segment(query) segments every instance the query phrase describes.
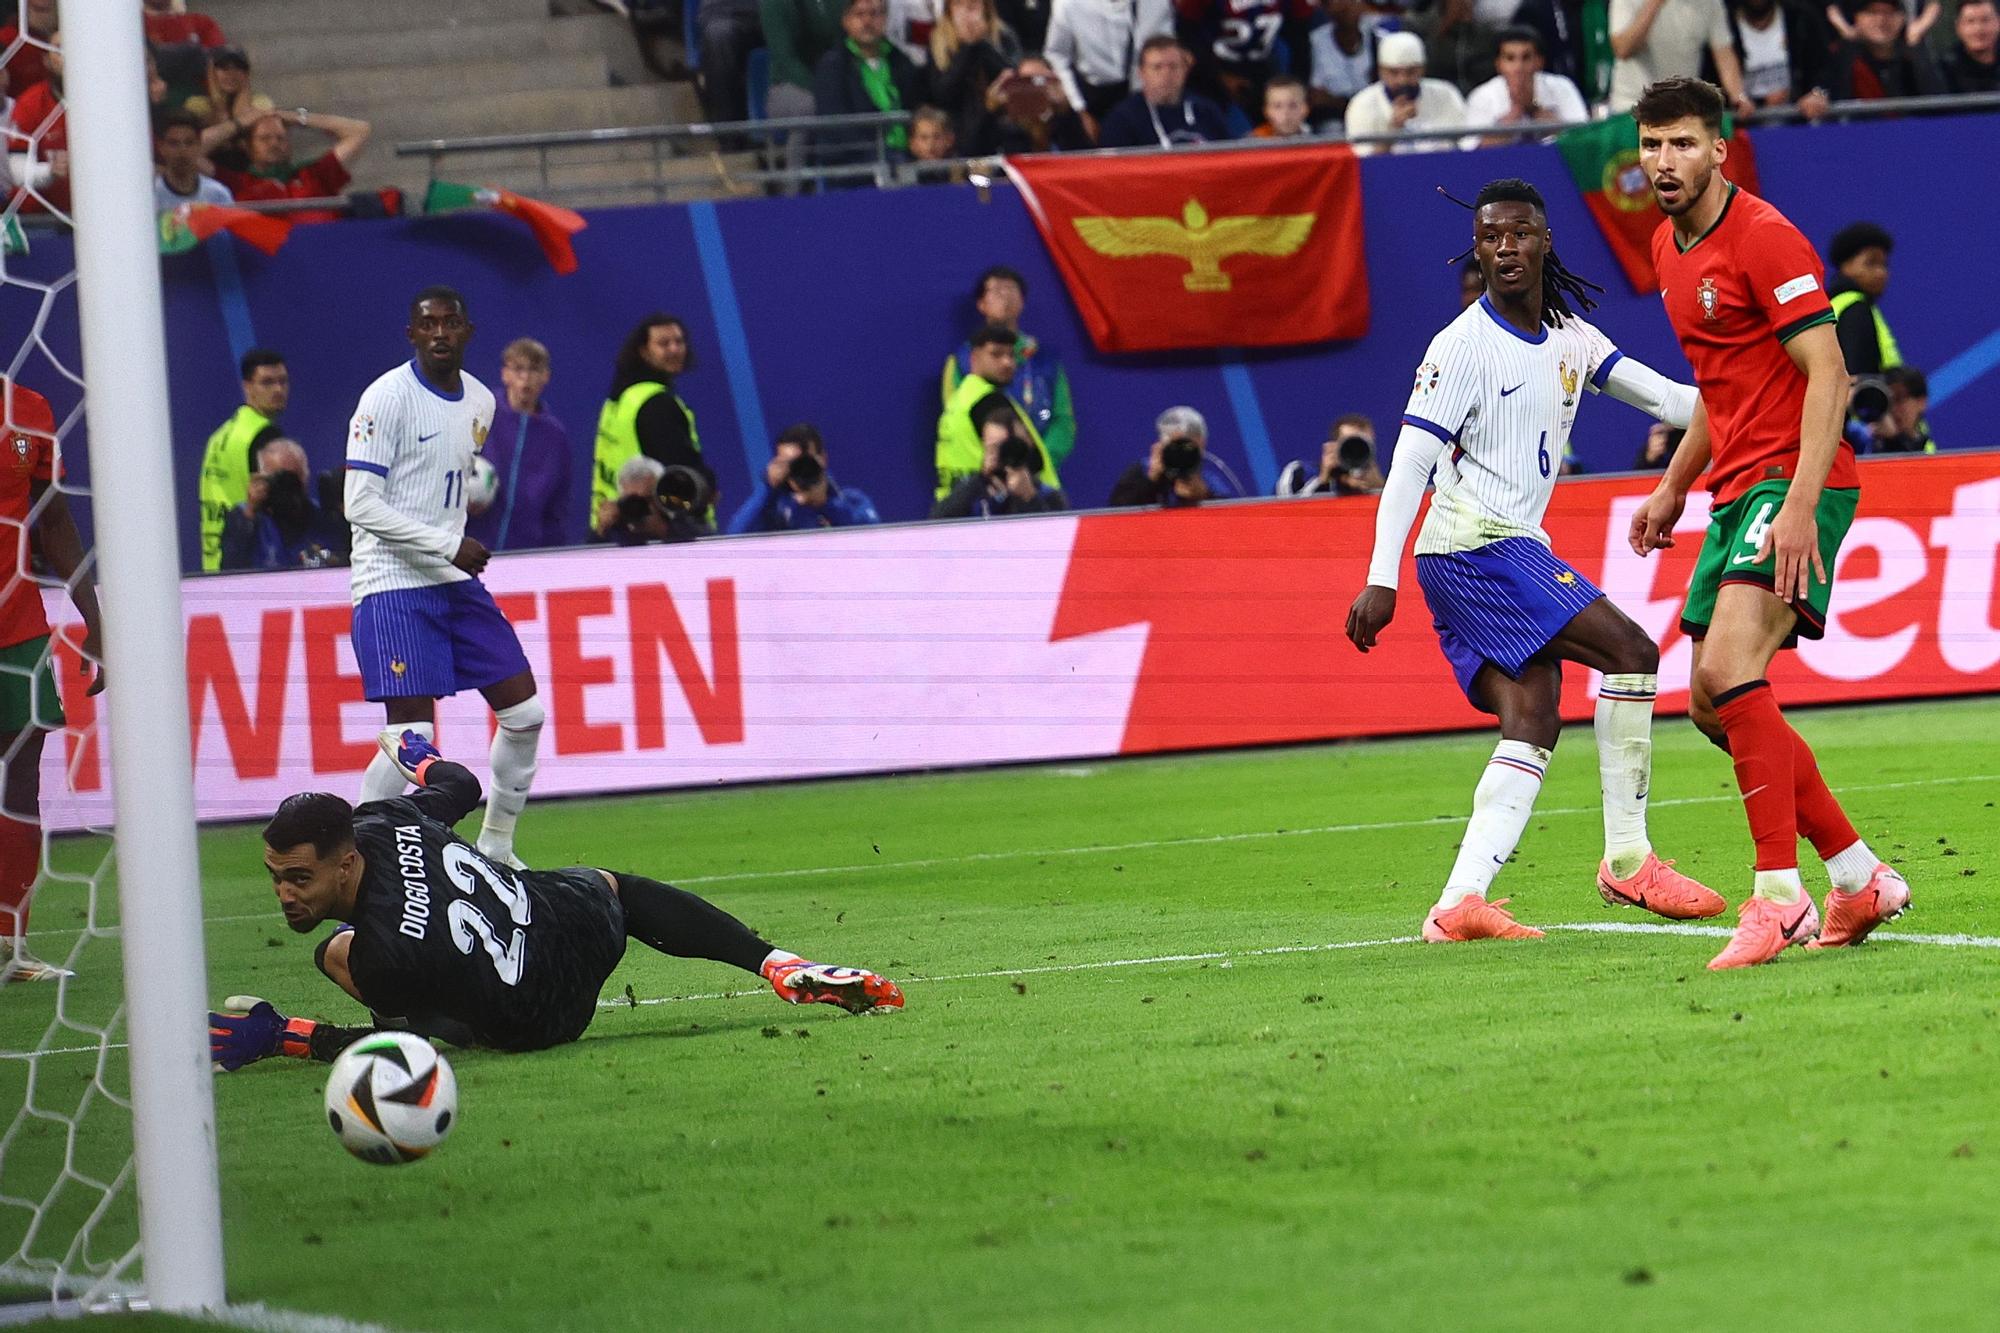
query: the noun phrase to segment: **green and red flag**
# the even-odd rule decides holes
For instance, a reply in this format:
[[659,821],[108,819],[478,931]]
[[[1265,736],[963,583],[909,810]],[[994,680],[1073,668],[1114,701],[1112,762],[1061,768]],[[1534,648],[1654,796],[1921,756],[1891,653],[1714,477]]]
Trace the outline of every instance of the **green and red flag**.
[[560,274],[572,273],[579,267],[571,238],[588,225],[585,219],[573,210],[515,194],[508,190],[434,181],[430,185],[424,201],[424,213],[428,215],[473,208],[485,208],[507,213],[519,219],[527,225],[554,271]]
[[161,253],[185,252],[216,235],[227,232],[269,255],[275,254],[288,238],[293,224],[281,217],[226,205],[191,204],[164,211],[159,216],[159,248]]
[[[1656,291],[1657,279],[1651,257],[1652,238],[1662,220],[1652,189],[1640,166],[1637,123],[1627,114],[1563,132],[1556,143],[1574,182],[1636,293]],[[1725,121],[1728,154],[1721,170],[1726,179],[1755,195],[1759,190],[1754,151],[1748,137]]]

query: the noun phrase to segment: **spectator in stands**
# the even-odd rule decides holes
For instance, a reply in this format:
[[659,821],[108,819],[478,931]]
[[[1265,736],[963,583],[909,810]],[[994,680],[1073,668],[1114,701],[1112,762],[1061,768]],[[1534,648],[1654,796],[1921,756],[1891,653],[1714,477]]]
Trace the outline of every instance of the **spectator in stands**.
[[[1065,366],[1054,354],[1019,327],[1026,296],[1025,278],[1012,267],[997,265],[982,271],[973,288],[974,308],[986,327],[997,326],[1013,332],[1014,370],[1004,389],[1028,417],[1034,440],[1057,469],[1072,455],[1077,439],[1077,422]],[[941,381],[941,399],[948,405],[973,367],[973,344],[969,340],[945,361]]]
[[808,423],[800,423],[780,432],[757,488],[731,518],[725,530],[730,535],[877,524],[881,521],[870,499],[860,490],[840,487],[828,471],[825,444],[819,430]]
[[1208,431],[1205,419],[1192,407],[1178,406],[1167,409],[1156,421],[1156,438],[1146,459],[1130,466],[1116,481],[1106,504],[1113,507],[1184,507],[1213,498],[1234,498],[1243,492],[1234,479],[1206,450]]
[[1836,317],[1838,337],[1849,373],[1854,376],[1877,375],[1902,364],[1899,347],[1879,306],[1889,280],[1893,238],[1885,229],[1871,222],[1856,222],[1842,229],[1833,238],[1829,256],[1835,272],[1829,288],[1829,298]]
[[1587,104],[1601,103],[1608,94],[1611,60],[1607,34],[1599,26],[1595,60],[1587,58],[1582,5],[1576,0],[1522,0],[1510,22],[1532,28],[1542,37],[1547,69],[1576,83]]
[[1038,56],[1044,51],[1051,12],[1049,0],[996,0],[996,9],[1002,22],[1014,33],[1024,53]]
[[[814,74],[820,60],[843,39],[841,24],[842,0],[760,0],[760,20],[769,57],[769,85],[766,97],[766,113],[773,118],[799,118],[815,115]],[[805,165],[808,137],[800,131],[786,135],[786,163],[795,172]]]
[[1609,105],[1614,112],[1628,112],[1646,85],[1671,76],[1696,76],[1702,72],[1704,49],[1712,57],[1720,85],[1730,106],[1740,115],[1755,110],[1744,93],[1742,71],[1721,0],[1610,0],[1608,15],[1614,64]]
[[208,52],[206,91],[187,97],[184,108],[199,117],[204,130],[203,145],[217,169],[247,171],[250,165],[242,138],[258,121],[276,111],[272,99],[251,89],[249,60],[240,47],[224,46]]
[[751,52],[764,44],[760,14],[760,0],[700,0],[696,16],[697,38],[700,53],[699,90],[703,114],[712,122],[735,122],[749,118],[747,67]]
[[999,140],[998,118],[990,96],[1023,54],[1017,40],[999,19],[992,0],[946,0],[930,35],[931,73],[931,100],[951,117],[956,141],[965,145],[968,156],[990,153]]
[[1664,422],[1655,421],[1650,427],[1644,443],[1635,457],[1632,467],[1634,471],[1664,471],[1685,434],[1683,429],[1674,427]]
[[2000,9],[1996,9],[1996,0],[1960,0],[1955,23],[1956,44],[1945,62],[1945,72],[1950,91],[1962,94],[1991,93],[2000,90],[2000,55],[1996,55],[1996,46],[2000,46]]
[[1376,17],[1366,11],[1363,0],[1324,0],[1324,10],[1330,22],[1313,29],[1309,35],[1311,107],[1316,122],[1341,120],[1351,98],[1375,80]]
[[1044,53],[1062,82],[1068,103],[1082,114],[1095,138],[1104,119],[1130,95],[1138,79],[1141,53],[1149,39],[1173,35],[1173,0],[1052,0]]
[[1485,280],[1476,257],[1467,259],[1461,266],[1459,274],[1461,311],[1478,301],[1485,291]]
[[1371,418],[1358,412],[1340,416],[1330,425],[1320,451],[1317,472],[1310,471],[1305,461],[1291,460],[1280,473],[1275,490],[1276,495],[1299,497],[1317,495],[1345,496],[1380,493],[1385,481],[1377,459],[1375,430]]
[[1928,385],[1926,376],[1914,367],[1903,365],[1889,370],[1886,375],[1890,410],[1873,424],[1874,452],[1889,452],[1935,454],[1937,447],[1931,436],[1926,418],[1928,403]]
[[1009,402],[997,393],[973,408],[983,452],[980,471],[962,479],[931,509],[931,519],[982,518],[1027,513],[1054,512],[1068,509],[1066,494],[1041,479],[1042,456],[1032,441],[1028,440]]
[[47,77],[17,92],[10,110],[9,147],[13,181],[40,194],[23,201],[24,212],[43,212],[46,206],[66,211],[69,205],[67,123],[63,99],[63,66],[60,31],[49,33],[47,50],[42,53]]
[[[229,187],[238,201],[269,201],[326,197],[340,194],[350,181],[348,165],[364,150],[372,129],[365,120],[313,112],[302,107],[266,116],[254,123],[247,135],[248,170],[234,171],[218,168],[220,181]],[[287,123],[333,135],[335,143],[318,157],[294,162]],[[294,222],[323,221],[339,217],[338,213],[322,210],[305,210],[287,215]]]
[[154,145],[157,168],[154,183],[154,197],[157,211],[171,211],[183,204],[228,204],[234,201],[231,192],[217,180],[201,173],[200,122],[196,116],[184,110],[166,112],[154,127]]
[[1038,430],[1026,409],[1007,392],[1017,375],[1016,330],[1000,322],[990,322],[976,329],[969,340],[969,367],[949,393],[938,421],[935,457],[937,480],[933,498],[942,499],[961,481],[982,471],[984,454],[978,409],[991,397],[1007,401],[1020,422],[1022,436],[1036,445],[1042,458],[1041,481],[1056,489],[1062,484]]
[[[1463,97],[1451,83],[1424,76],[1425,50],[1422,40],[1410,32],[1384,33],[1377,42],[1377,61],[1380,78],[1352,98],[1345,112],[1345,129],[1349,138],[1398,132],[1457,128],[1465,125],[1466,107]],[[1454,140],[1434,139],[1394,145],[1395,152],[1435,151],[1456,148]],[[1383,150],[1380,144],[1366,143],[1356,145],[1355,152],[1365,155]]]
[[9,22],[0,29],[0,51],[6,54],[0,66],[6,73],[10,90],[17,95],[50,77],[45,60],[45,48],[54,42],[58,28],[57,0],[22,0],[17,11],[12,4],[6,9],[25,22]]
[[220,26],[213,18],[199,12],[187,12],[176,5],[175,0],[142,0],[144,27],[147,41],[156,47],[189,43],[210,49],[226,45],[227,39]]
[[1462,89],[1474,87],[1492,76],[1496,35],[1513,21],[1521,0],[1435,0],[1431,3],[1413,5],[1400,23],[1425,42],[1427,54],[1426,74]]
[[[815,114],[826,116],[914,110],[926,100],[923,77],[903,51],[886,40],[886,0],[847,0],[841,21],[845,39],[822,57],[816,69],[814,85]],[[900,155],[907,151],[908,129],[897,125],[884,131],[835,132],[815,136],[822,147],[822,163],[869,155],[865,149],[882,135],[891,154]],[[833,145],[850,145],[846,150],[824,151]]]
[[571,543],[573,445],[564,423],[548,410],[544,395],[552,374],[548,349],[536,339],[524,337],[510,342],[502,352],[500,377],[504,392],[496,406],[482,454],[498,476],[499,487],[493,502],[481,511],[468,511],[466,533],[492,551],[555,547]]
[[347,563],[351,534],[342,514],[328,514],[311,498],[312,478],[306,452],[295,440],[280,437],[257,449],[257,473],[248,480],[246,500],[225,515],[221,541],[221,570],[228,571],[319,568]]
[[1266,138],[1310,137],[1312,132],[1307,122],[1309,107],[1306,85],[1296,77],[1281,74],[1273,77],[1264,85],[1263,122],[1252,131],[1253,137]]
[[1097,142],[1104,147],[1166,146],[1234,139],[1220,108],[1208,99],[1188,92],[1186,86],[1191,63],[1188,53],[1174,36],[1149,37],[1141,49],[1138,90],[1116,105],[1102,120]]
[[913,114],[909,130],[909,155],[916,168],[917,179],[925,183],[956,182],[961,176],[956,169],[957,143],[950,116],[935,106],[923,106]]
[[1581,93],[1570,79],[1545,72],[1545,53],[1539,32],[1528,26],[1505,27],[1497,37],[1494,76],[1474,89],[1466,98],[1466,123],[1474,128],[1542,123],[1582,123],[1590,118]]
[[1282,63],[1284,53],[1309,51],[1308,25],[1317,15],[1316,0],[1176,0],[1175,34],[1194,57],[1189,79],[1193,90],[1222,106],[1235,108],[1249,124],[1262,115],[1264,88],[1272,77],[1286,72]]
[[1084,150],[1095,146],[1082,117],[1070,103],[1063,84],[1045,57],[1026,56],[989,91],[989,104],[995,105],[998,122],[998,138],[988,151],[1004,154]]
[[1825,112],[1831,72],[1831,38],[1812,0],[1730,0],[1727,14],[1733,45],[1741,65],[1746,96],[1759,107],[1794,106],[1809,119],[1818,119]]
[[1946,90],[1943,75],[1927,47],[1905,40],[1906,13],[1895,0],[1849,0],[1854,37],[1840,46],[1833,55],[1830,93],[1835,100],[1878,100],[1944,94]]
[[[1939,19],[1942,9],[1940,0],[1897,0],[1898,7],[1903,10],[1907,23],[1907,40],[1913,45],[1920,45]],[[1858,31],[1850,19],[1851,8],[1844,13],[1842,6],[1847,0],[1840,0],[1826,7],[1825,16],[1828,27],[1840,42],[1854,41]]]
[[676,392],[676,381],[695,367],[685,323],[677,316],[656,312],[641,320],[628,334],[618,354],[613,379],[597,425],[591,508],[593,532],[603,535],[617,518],[621,470],[630,459],[643,455],[666,467],[687,468],[702,477],[712,494],[716,488],[715,475],[702,456],[695,414]]
[[257,347],[244,354],[239,365],[243,403],[207,440],[198,481],[203,569],[210,572],[220,568],[222,531],[227,515],[248,500],[250,477],[258,470],[257,450],[282,434],[277,423],[288,404],[290,387],[288,368],[278,352]]
[[691,540],[713,532],[704,519],[677,506],[671,510],[660,501],[660,491],[668,472],[667,466],[650,457],[639,455],[627,458],[614,475],[615,497],[606,503],[601,524],[594,529],[595,537],[623,546]]

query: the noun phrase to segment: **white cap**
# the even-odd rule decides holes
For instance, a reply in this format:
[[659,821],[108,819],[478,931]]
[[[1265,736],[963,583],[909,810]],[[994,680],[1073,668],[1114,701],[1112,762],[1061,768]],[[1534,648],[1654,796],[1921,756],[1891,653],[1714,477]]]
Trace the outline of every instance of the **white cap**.
[[1426,62],[1425,48],[1422,39],[1412,32],[1397,31],[1382,35],[1378,41],[1376,51],[1376,63],[1378,67],[1394,67],[1423,66]]

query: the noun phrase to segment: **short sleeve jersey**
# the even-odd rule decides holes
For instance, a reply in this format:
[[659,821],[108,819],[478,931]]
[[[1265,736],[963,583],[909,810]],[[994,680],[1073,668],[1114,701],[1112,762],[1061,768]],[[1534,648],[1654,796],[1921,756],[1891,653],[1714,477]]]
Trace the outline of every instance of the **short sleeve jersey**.
[[0,520],[6,524],[5,541],[13,565],[0,600],[0,647],[12,647],[50,633],[38,584],[19,563],[30,544],[20,538],[29,521],[35,483],[49,483],[57,476],[55,424],[48,401],[33,391],[0,379],[0,406],[4,406],[4,452],[0,452]]
[[[1803,236],[1774,206],[1734,186],[1716,223],[1683,251],[1669,222],[1662,222],[1653,239],[1652,254],[1667,314],[1701,391],[1712,437],[1712,460],[1707,481],[1715,504],[1726,504],[1760,481],[1795,475],[1801,452],[1800,434],[1807,379],[1784,348],[1787,341],[1808,329],[1834,321],[1818,256]],[[1852,447],[1842,442],[1825,484],[1832,488],[1857,488],[1859,480]]]
[[1526,537],[1549,544],[1541,525],[1584,391],[1598,392],[1621,355],[1602,332],[1578,317],[1530,337],[1503,319],[1483,296],[1434,338],[1418,371],[1403,421],[1437,436],[1447,447],[1435,470],[1435,493],[1415,548],[1419,555],[1471,550],[1508,537]]
[[1308,0],[1175,0],[1175,12],[1181,28],[1189,34],[1198,60],[1212,61],[1228,71],[1261,68],[1270,64],[1281,30],[1288,21],[1304,22],[1317,16],[1317,7]]
[[[461,373],[461,390],[455,397],[442,393],[423,377],[411,361],[379,377],[362,394],[350,424],[345,460],[346,467],[383,477],[385,503],[404,516],[457,538],[463,535],[466,518],[466,481],[474,456],[484,447],[497,403],[491,391],[468,373]],[[358,526],[354,531],[351,584],[354,601],[378,592],[462,581],[470,577],[442,555],[390,545]]]

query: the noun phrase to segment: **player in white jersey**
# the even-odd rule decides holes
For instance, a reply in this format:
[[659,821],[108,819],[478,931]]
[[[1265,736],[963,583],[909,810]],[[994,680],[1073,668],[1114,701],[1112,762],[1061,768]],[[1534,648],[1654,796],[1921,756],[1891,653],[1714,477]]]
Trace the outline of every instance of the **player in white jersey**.
[[416,355],[377,379],[364,391],[351,422],[346,460],[345,508],[354,532],[351,584],[354,607],[351,637],[368,699],[386,705],[382,747],[363,777],[361,803],[398,797],[407,783],[392,754],[406,730],[434,739],[436,699],[474,688],[483,694],[498,722],[491,752],[492,777],[478,849],[490,858],[519,868],[513,847],[515,826],[532,784],[544,711],[518,637],[477,576],[490,558],[484,545],[465,535],[467,477],[492,423],[495,401],[491,391],[461,368],[472,329],[462,296],[448,287],[429,287],[413,298],[406,333]]
[[1366,653],[1395,614],[1398,566],[1427,481],[1436,468],[1436,491],[1416,545],[1418,577],[1444,652],[1470,702],[1500,718],[1502,737],[1475,792],[1474,810],[1446,887],[1424,923],[1425,940],[1538,937],[1484,894],[1520,839],[1559,735],[1562,662],[1575,661],[1604,673],[1594,718],[1603,793],[1606,849],[1597,884],[1606,903],[1639,906],[1676,920],[1717,915],[1724,900],[1653,854],[1645,820],[1658,647],[1582,574],[1553,555],[1541,525],[1584,390],[1609,394],[1682,427],[1696,406],[1696,391],[1626,358],[1570,305],[1592,308],[1584,283],[1561,266],[1553,251],[1542,198],[1527,182],[1502,179],[1483,188],[1474,203],[1474,249],[1485,283],[1485,294],[1435,337],[1417,375],[1380,504],[1368,584],[1349,611],[1347,635]]

